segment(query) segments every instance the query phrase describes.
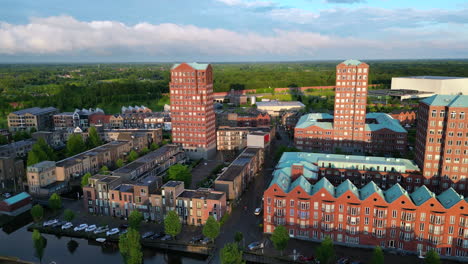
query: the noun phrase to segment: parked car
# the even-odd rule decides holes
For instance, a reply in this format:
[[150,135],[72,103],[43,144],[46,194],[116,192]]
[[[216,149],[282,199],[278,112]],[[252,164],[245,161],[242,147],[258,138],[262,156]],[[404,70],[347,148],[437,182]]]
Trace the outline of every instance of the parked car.
[[94,234],[97,234],[107,232],[109,229],[107,225],[105,226],[101,226],[97,228],[94,232]]
[[299,259],[299,261],[306,262],[310,262],[314,261],[315,258],[312,256],[300,256]]
[[349,259],[345,257],[341,257],[343,258],[338,259],[336,263],[339,264],[347,264],[349,263]]
[[159,239],[165,236],[166,234],[164,232],[160,232],[152,236],[151,237],[152,240]]
[[68,229],[74,226],[73,225],[71,222],[68,222],[66,223],[63,225],[62,225],[61,229],[63,230]]
[[161,238],[162,241],[167,241],[172,240],[172,236],[170,235],[166,235]]
[[258,242],[253,242],[249,244],[247,248],[252,251],[255,250],[262,249],[264,246],[262,242],[260,242],[256,241]]
[[155,236],[155,233],[151,231],[144,233],[142,236],[143,239],[149,238],[153,236],[154,234]]
[[55,228],[60,227],[68,222],[64,221],[59,221],[56,223],[51,225],[51,227]]
[[254,214],[258,216],[259,215],[261,214],[262,210],[262,208],[256,208],[254,212]]
[[58,219],[51,219],[53,220],[49,220],[43,223],[43,225],[44,227],[51,226],[57,223],[58,223]]
[[129,224],[121,224],[119,227],[119,229],[127,229],[129,226]]
[[75,233],[76,231],[80,231],[84,230],[89,226],[86,224],[80,224],[80,225],[75,227],[74,229]]
[[192,238],[189,242],[189,243],[194,244],[201,242],[202,239],[203,241],[203,236],[199,235],[201,236],[196,236],[192,237]]
[[204,238],[199,242],[204,245],[211,243],[212,241],[210,238],[206,237]]
[[94,225],[89,225],[85,230],[85,232],[91,232],[95,230],[96,230],[97,226],[93,224]]
[[109,236],[114,235],[118,233],[119,233],[120,229],[119,231],[119,228],[113,228],[105,233],[107,234],[105,235]]

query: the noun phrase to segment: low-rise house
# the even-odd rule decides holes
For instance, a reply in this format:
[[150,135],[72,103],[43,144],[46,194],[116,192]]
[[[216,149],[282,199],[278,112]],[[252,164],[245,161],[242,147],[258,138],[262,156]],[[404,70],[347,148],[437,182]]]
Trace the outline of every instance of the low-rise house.
[[55,162],[51,161],[44,161],[27,167],[27,178],[29,190],[30,194],[38,196],[48,196],[54,193],[59,193],[67,190],[68,184],[63,180],[58,180],[56,174],[56,166]]
[[244,149],[247,145],[247,135],[258,131],[259,132],[265,133],[269,135],[271,131],[269,127],[233,127],[223,126],[218,128],[216,132],[217,134],[217,150],[222,151],[231,150],[238,151]]
[[103,130],[100,134],[104,141],[114,141],[118,140],[125,141],[133,141],[134,147],[140,150],[151,145],[150,143],[161,144],[162,140],[162,128],[156,128],[154,129],[119,129]]
[[408,125],[414,125],[416,121],[417,113],[417,111],[413,110],[395,110],[390,113],[390,116],[397,120],[399,120],[401,125],[405,126]]
[[35,140],[31,139],[26,139],[28,140],[23,140],[4,145],[0,146],[0,157],[9,157],[13,156],[18,157],[26,157],[28,153],[32,148],[35,142]]
[[27,193],[26,192],[22,192],[7,199],[1,200],[0,201],[0,214],[2,214],[12,216],[16,216],[27,211],[31,209],[32,205],[32,200],[31,196]]

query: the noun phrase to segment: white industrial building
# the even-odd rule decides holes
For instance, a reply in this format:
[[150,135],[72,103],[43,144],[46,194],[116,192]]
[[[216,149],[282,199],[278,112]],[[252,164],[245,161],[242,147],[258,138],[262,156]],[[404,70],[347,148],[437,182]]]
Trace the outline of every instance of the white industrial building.
[[392,78],[391,90],[398,90],[402,91],[409,90],[428,95],[429,94],[440,94],[445,95],[468,94],[468,77],[455,77],[433,76],[414,76],[412,77],[396,77]]

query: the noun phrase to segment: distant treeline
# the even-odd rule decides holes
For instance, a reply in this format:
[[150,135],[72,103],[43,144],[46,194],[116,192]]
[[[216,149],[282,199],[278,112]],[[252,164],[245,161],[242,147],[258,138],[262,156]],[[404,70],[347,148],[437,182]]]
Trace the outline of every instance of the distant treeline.
[[[34,65],[18,64],[0,65],[0,125],[5,126],[4,117],[15,108],[10,104],[17,105],[21,108],[36,106],[54,106],[63,111],[71,111],[76,108],[100,107],[110,113],[117,111],[123,105],[143,104],[155,109],[160,109],[169,100],[161,94],[167,93],[170,76],[169,72],[171,64],[51,64]],[[276,88],[285,87],[334,85],[335,81],[335,68],[339,61],[320,62],[257,63],[213,64],[214,70],[214,90],[218,92],[231,90]],[[391,78],[397,76],[427,75],[460,76],[468,77],[468,60],[419,60],[415,61],[366,61],[370,66],[369,84],[381,84],[381,88],[390,88]]]

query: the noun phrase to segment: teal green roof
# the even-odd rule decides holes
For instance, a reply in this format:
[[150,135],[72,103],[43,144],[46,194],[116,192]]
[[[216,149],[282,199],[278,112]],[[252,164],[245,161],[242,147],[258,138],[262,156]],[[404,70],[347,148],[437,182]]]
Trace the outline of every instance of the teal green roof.
[[299,186],[306,192],[310,194],[312,190],[312,185],[305,177],[301,176],[300,176],[291,184],[289,190],[293,190],[294,189],[298,186]]
[[341,63],[346,65],[350,66],[349,65],[357,66],[361,64],[362,64],[362,62],[358,60],[353,59],[349,59]]
[[396,132],[407,133],[407,131],[403,128],[398,120],[393,118],[389,115],[385,113],[367,113],[366,115],[366,119],[376,119],[377,123],[375,124],[366,124],[365,126],[365,130],[368,131],[377,131],[383,129],[388,129]]
[[371,181],[362,188],[360,190],[360,198],[361,200],[365,200],[374,193],[376,193],[378,194],[385,200],[384,194],[382,190],[372,181]]
[[333,197],[335,194],[335,187],[331,184],[327,178],[324,177],[321,179],[313,186],[311,195],[316,193],[322,189],[323,189],[327,190]]
[[406,197],[410,198],[408,193],[405,189],[401,187],[401,185],[397,183],[390,188],[385,191],[385,197],[387,202],[390,203],[391,203],[403,195],[408,196]]
[[468,95],[434,95],[432,96],[424,99],[420,102],[433,106],[439,106],[460,107],[468,107]]
[[296,123],[296,128],[307,128],[311,126],[317,126],[322,128],[323,129],[333,129],[333,124],[332,122],[328,122],[318,121],[316,120],[325,119],[333,119],[333,116],[329,114],[325,113],[312,113],[304,115],[299,119],[299,120],[297,124]]
[[439,195],[438,194],[437,198],[442,205],[446,208],[448,209],[450,208],[462,200],[463,200],[463,196],[457,193],[453,188],[450,188],[448,189]]
[[435,194],[430,191],[427,187],[423,185],[424,186],[419,187],[417,190],[410,194],[410,196],[412,199],[415,205],[419,206],[420,205],[424,203],[428,200],[433,197],[435,197]]
[[359,198],[359,191],[357,187],[348,179],[347,179],[338,186],[335,190],[335,194],[337,198],[339,197],[349,190]]
[[27,198],[29,198],[31,197],[28,193],[24,192],[21,193],[4,200],[4,202],[10,205],[14,204]]
[[[201,64],[194,62],[190,63],[185,63],[187,64],[196,70],[206,70],[209,64]],[[174,64],[171,69],[173,69],[177,68],[180,64]]]

